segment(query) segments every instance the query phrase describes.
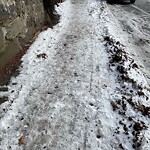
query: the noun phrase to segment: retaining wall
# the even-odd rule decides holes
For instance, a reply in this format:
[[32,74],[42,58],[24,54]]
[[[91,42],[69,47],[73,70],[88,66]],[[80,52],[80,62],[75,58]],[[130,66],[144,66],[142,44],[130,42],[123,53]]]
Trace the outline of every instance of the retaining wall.
[[36,31],[40,29],[44,24],[46,20],[45,15],[43,4],[43,0],[0,0],[0,68],[7,64],[12,57],[16,55],[23,46],[29,41]]

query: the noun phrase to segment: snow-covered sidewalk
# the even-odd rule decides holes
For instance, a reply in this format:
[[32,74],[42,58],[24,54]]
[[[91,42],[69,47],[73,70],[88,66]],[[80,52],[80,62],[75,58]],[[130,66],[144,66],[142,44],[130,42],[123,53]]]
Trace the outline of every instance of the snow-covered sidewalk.
[[[53,29],[49,29],[41,33],[37,39],[22,58],[22,63],[20,67],[20,73],[17,77],[13,77],[8,87],[10,91],[1,93],[2,96],[8,96],[9,101],[4,103],[0,106],[0,150],[6,150],[10,149],[15,150],[23,149],[28,150],[40,150],[44,149],[51,150],[117,150],[121,149],[130,150],[140,148],[143,150],[150,150],[150,124],[149,107],[150,109],[149,89],[144,77],[140,71],[138,65],[125,50],[127,49],[120,42],[115,40],[115,34],[118,34],[114,23],[109,17],[111,17],[106,2],[94,0],[67,0],[57,8],[57,12],[61,15],[60,23],[56,25]],[[110,37],[111,33],[113,37]]]

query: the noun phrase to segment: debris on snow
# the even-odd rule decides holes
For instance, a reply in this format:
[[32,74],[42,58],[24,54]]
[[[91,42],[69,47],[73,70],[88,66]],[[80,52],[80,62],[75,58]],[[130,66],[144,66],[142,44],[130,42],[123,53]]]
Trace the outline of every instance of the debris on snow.
[[[104,39],[106,43],[105,45],[108,53],[109,55],[109,66],[112,71],[116,72],[116,82],[120,83],[120,87],[119,91],[120,97],[118,98],[114,98],[114,99],[111,103],[113,110],[117,113],[122,116],[122,120],[119,121],[119,123],[122,127],[122,133],[120,130],[120,126],[117,127],[116,134],[120,134],[124,133],[127,137],[127,139],[132,140],[131,144],[134,149],[137,149],[141,147],[145,133],[146,130],[150,130],[150,101],[149,97],[150,97],[149,87],[146,86],[145,82],[143,82],[144,76],[142,79],[142,74],[139,69],[138,65],[134,61],[125,50],[123,45],[121,45],[119,41],[114,41],[116,40],[109,36],[105,36]],[[122,142],[121,146],[123,150],[124,145]]]
[[41,58],[46,59],[48,57],[47,54],[43,53],[41,54],[39,54],[38,53],[37,58]]
[[25,144],[25,136],[23,136],[25,135],[21,136],[18,140],[19,145]]
[[140,71],[138,63],[125,51],[125,47],[120,41],[116,41],[108,35],[103,40],[103,36],[108,30],[105,23],[109,24],[109,17],[107,12],[106,3],[103,1],[90,0],[84,1],[67,0],[56,9],[61,16],[60,23],[52,28],[41,33],[29,49],[22,59],[22,63],[20,69],[20,73],[17,77],[13,77],[9,85],[7,94],[2,93],[3,96],[7,95],[9,100],[4,103],[0,106],[0,116],[1,120],[0,131],[0,149],[6,150],[10,148],[14,150],[19,149],[31,149],[74,150],[78,149],[97,150],[117,150],[121,149],[128,150],[134,150],[140,147],[144,148],[149,147],[150,139],[149,101],[150,91],[144,77]]

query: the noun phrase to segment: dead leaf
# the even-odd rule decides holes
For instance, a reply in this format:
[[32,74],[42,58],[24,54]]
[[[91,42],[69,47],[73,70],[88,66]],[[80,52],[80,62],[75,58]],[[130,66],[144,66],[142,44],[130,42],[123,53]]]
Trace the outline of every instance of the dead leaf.
[[25,144],[25,136],[21,136],[18,141],[19,143],[19,145]]

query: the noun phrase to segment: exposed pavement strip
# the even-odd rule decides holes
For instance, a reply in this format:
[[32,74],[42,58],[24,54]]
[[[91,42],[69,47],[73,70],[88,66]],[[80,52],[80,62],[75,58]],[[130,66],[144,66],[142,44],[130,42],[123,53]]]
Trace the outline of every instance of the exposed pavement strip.
[[136,9],[149,16],[150,16],[150,13],[148,13],[145,11],[134,5],[131,5],[132,7]]

